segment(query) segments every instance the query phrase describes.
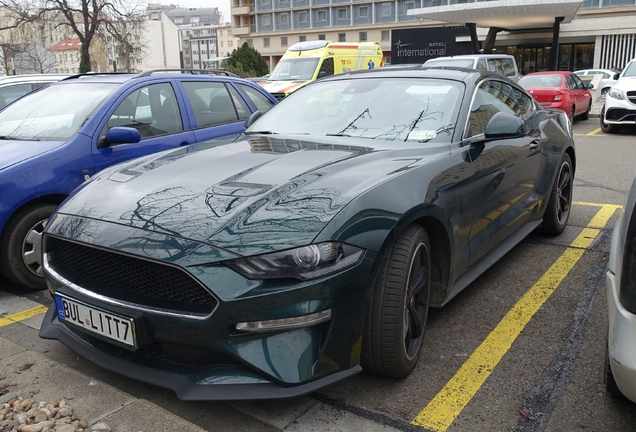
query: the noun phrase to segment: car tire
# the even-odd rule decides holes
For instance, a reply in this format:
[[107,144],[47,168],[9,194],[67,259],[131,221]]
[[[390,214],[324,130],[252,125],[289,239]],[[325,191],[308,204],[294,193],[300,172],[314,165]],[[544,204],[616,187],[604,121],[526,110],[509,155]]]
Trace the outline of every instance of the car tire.
[[541,225],[541,231],[550,235],[559,235],[565,228],[569,218],[571,208],[574,173],[571,159],[568,153],[565,153],[562,158],[557,168],[557,175],[555,179],[544,215],[543,221]]
[[606,391],[610,394],[615,397],[621,398],[625,398],[625,397],[618,387],[614,378],[609,359],[609,352],[608,347],[606,342],[603,380],[605,385]]
[[410,374],[417,364],[420,355],[429,308],[431,255],[430,243],[426,232],[420,225],[411,225],[398,237],[377,276],[366,322],[362,345],[361,364],[365,371],[394,378],[401,378]]
[[569,115],[569,118],[572,125],[574,123],[575,115],[575,107],[574,104],[571,108]]
[[9,281],[28,289],[38,290],[45,289],[46,285],[42,273],[41,250],[41,236],[49,216],[54,212],[57,206],[50,204],[40,204],[27,207],[18,212],[5,227],[1,247],[1,260],[0,264],[2,272]]
[[622,125],[606,124],[604,121],[605,112],[605,108],[604,105],[600,115],[600,127],[603,133],[612,134],[618,133],[622,130]]
[[581,120],[588,120],[592,105],[592,101],[590,101],[590,102],[587,109],[580,117]]
[[601,91],[601,95],[604,95],[608,93],[610,89],[610,87],[605,87],[607,88],[603,88]]

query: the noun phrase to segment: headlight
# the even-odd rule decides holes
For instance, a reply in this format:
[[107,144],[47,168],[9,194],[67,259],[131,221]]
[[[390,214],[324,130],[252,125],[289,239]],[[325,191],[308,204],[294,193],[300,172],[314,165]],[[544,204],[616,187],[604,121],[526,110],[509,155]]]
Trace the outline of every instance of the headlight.
[[621,90],[613,88],[612,87],[608,93],[608,96],[615,99],[620,100],[625,100],[625,98],[623,93]]
[[350,245],[334,242],[327,242],[300,247],[293,249],[233,260],[224,263],[248,279],[269,279],[292,278],[303,280],[314,279],[338,272],[355,265],[359,262],[364,254],[364,250]]

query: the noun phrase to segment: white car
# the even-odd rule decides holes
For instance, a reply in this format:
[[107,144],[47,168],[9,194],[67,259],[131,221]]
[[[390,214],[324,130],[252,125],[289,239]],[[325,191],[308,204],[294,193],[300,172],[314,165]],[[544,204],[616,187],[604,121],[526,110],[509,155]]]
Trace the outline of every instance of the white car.
[[609,328],[607,338],[605,368],[605,383],[607,391],[614,396],[625,397],[636,403],[636,346],[634,342],[636,338],[636,234],[636,215],[634,211],[636,202],[636,177],[633,182],[621,217],[614,228],[610,250],[608,269],[606,275],[607,297]]
[[601,81],[599,86],[601,90],[601,94],[606,94],[612,86],[616,84],[617,80],[616,76],[619,75],[619,72],[613,70],[607,69],[588,69],[575,71],[573,72],[580,77],[590,76],[595,75],[602,75]]
[[605,103],[601,111],[600,118],[600,122],[601,130],[605,133],[619,133],[624,125],[634,125],[636,122],[636,58],[630,61],[622,72],[616,84],[610,89],[606,95]]
[[66,74],[26,74],[24,75],[13,75],[0,77],[0,109],[13,102],[13,101],[34,90],[70,76]]

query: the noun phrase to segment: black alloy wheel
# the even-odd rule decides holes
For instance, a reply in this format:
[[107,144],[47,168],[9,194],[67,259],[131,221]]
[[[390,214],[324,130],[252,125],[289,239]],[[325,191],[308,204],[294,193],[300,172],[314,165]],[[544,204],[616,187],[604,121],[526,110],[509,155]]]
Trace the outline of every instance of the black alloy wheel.
[[600,127],[603,133],[612,134],[618,133],[622,130],[622,125],[609,124],[605,123],[604,118],[605,120],[605,106],[603,106],[600,116]]
[[425,230],[420,225],[411,225],[397,239],[377,278],[365,327],[362,350],[361,364],[365,371],[396,378],[406,377],[414,369],[420,356],[429,307],[431,251],[428,237]]
[[568,153],[564,153],[558,168],[558,173],[554,183],[541,226],[541,230],[545,233],[551,235],[559,235],[565,228],[569,218],[571,207],[574,176],[574,172],[571,159]]

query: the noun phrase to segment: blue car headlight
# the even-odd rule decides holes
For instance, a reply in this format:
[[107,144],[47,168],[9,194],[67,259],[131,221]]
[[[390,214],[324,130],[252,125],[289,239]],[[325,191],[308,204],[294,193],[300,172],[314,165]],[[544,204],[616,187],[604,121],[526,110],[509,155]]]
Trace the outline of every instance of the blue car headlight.
[[332,274],[354,266],[359,263],[364,254],[364,250],[347,244],[335,242],[327,242],[314,244],[288,250],[241,258],[224,263],[248,279],[271,279],[292,278],[302,280],[308,280],[318,278]]
[[620,100],[625,100],[625,97],[622,91],[618,89],[613,88],[612,87],[608,93],[608,96],[615,99]]

